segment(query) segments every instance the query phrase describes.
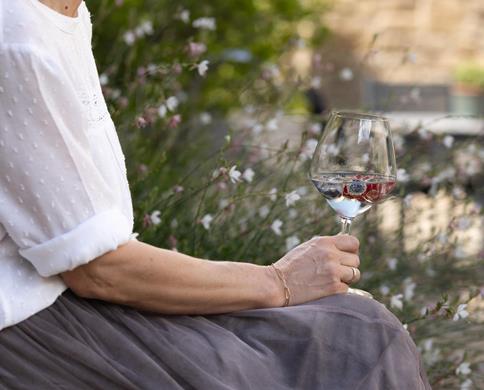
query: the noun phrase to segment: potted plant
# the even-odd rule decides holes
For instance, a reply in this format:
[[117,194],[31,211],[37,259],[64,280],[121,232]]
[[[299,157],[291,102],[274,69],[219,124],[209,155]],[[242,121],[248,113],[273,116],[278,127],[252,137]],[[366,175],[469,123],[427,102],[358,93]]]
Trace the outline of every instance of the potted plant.
[[450,106],[452,114],[467,115],[471,115],[480,116],[484,115],[484,66],[481,66],[475,63],[464,63],[457,67],[454,76],[455,82],[452,88],[451,93]]

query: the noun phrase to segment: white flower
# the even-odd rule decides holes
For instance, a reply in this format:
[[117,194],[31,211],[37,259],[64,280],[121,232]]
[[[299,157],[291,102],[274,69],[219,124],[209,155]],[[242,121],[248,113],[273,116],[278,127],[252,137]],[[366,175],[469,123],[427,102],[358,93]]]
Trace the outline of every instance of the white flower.
[[271,201],[275,201],[277,198],[277,192],[278,192],[277,188],[272,188],[269,193],[270,199]]
[[113,89],[111,92],[111,98],[114,99],[118,99],[121,95],[121,91],[118,89]]
[[223,198],[221,200],[220,198],[219,204],[219,208],[222,209],[226,208],[230,203],[231,202],[227,199]]
[[466,197],[466,193],[465,191],[462,187],[455,185],[452,189],[452,194],[455,198],[460,199],[462,199]]
[[290,208],[288,213],[288,217],[291,219],[295,219],[298,215],[299,214],[297,210],[293,208]]
[[269,79],[276,79],[280,76],[280,72],[279,67],[275,64],[267,64],[267,65],[263,71],[263,74],[264,78]]
[[402,150],[405,142],[403,136],[402,136],[398,134],[394,134],[393,137],[393,143],[396,150]]
[[176,109],[179,103],[178,99],[174,96],[170,96],[166,101],[166,108],[167,106],[168,110],[173,111]]
[[167,111],[167,107],[163,104],[158,108],[158,115],[162,118],[164,118],[166,115]]
[[460,304],[457,309],[455,314],[454,315],[453,319],[454,321],[458,321],[460,319],[464,319],[468,317],[469,315],[468,311],[467,310],[467,304]]
[[473,381],[469,378],[468,378],[463,382],[462,382],[460,386],[460,390],[471,390],[473,386]]
[[283,223],[281,220],[277,219],[275,220],[274,220],[271,226],[272,231],[277,235],[279,236],[282,234],[281,229]]
[[326,146],[326,152],[331,155],[335,156],[339,154],[340,150],[340,149],[337,145],[333,144],[330,144]]
[[144,29],[143,31],[142,26],[137,26],[134,31],[135,35],[140,38],[144,36]]
[[419,348],[422,354],[423,359],[424,359],[427,364],[432,365],[441,359],[441,353],[440,349],[434,346],[433,338],[429,338],[424,340]]
[[454,142],[454,137],[448,135],[444,137],[443,142],[444,146],[449,149],[451,148]]
[[255,174],[255,173],[251,168],[247,168],[243,173],[241,178],[248,182],[252,182],[253,178]]
[[270,131],[274,131],[278,129],[278,123],[276,118],[271,118],[266,124],[266,129]]
[[212,118],[209,112],[204,112],[200,114],[200,121],[203,125],[207,125],[211,123],[212,122]]
[[219,168],[215,168],[212,173],[212,179],[215,179],[220,176],[227,172],[227,169],[223,167]]
[[381,285],[379,289],[381,294],[385,296],[389,294],[390,290],[390,288],[386,285]]
[[144,21],[140,26],[140,27],[144,34],[150,35],[153,34],[153,25],[151,21]]
[[397,181],[404,183],[408,182],[410,180],[410,176],[406,171],[405,169],[401,168],[397,170]]
[[306,186],[301,186],[299,187],[298,187],[296,191],[297,191],[300,196],[304,196],[308,194],[308,187]]
[[472,220],[469,218],[465,216],[460,216],[462,217],[458,218],[456,227],[460,230],[466,230],[470,228],[472,224]]
[[178,222],[176,218],[175,218],[170,222],[170,226],[172,229],[176,229],[178,226]]
[[181,11],[178,17],[179,17],[179,19],[185,23],[188,23],[190,19],[190,11],[185,9]]
[[124,33],[123,38],[123,39],[127,45],[131,46],[135,41],[136,40],[136,36],[134,32],[132,31],[128,31]]
[[403,303],[402,298],[403,300],[403,294],[397,294],[393,296],[392,295],[390,304],[392,308],[396,308],[400,310],[404,309],[403,308]]
[[448,235],[446,234],[447,233],[441,232],[436,236],[436,240],[441,244],[446,244],[448,241]]
[[253,133],[254,134],[256,135],[262,132],[263,128],[263,126],[259,123],[255,123],[254,125],[253,123],[252,129],[251,129]]
[[298,191],[293,191],[285,195],[285,198],[286,206],[289,207],[296,203],[301,197],[300,196],[297,192]]
[[211,222],[213,221],[213,216],[210,214],[205,214],[201,220],[201,222],[203,226],[206,230],[209,230]]
[[287,237],[286,240],[286,251],[288,251],[300,244],[300,240],[297,236],[293,235],[294,236]]
[[455,372],[456,372],[456,375],[469,375],[472,371],[472,369],[470,367],[470,363],[466,362],[462,362],[457,368]]
[[321,84],[321,77],[315,77],[311,79],[310,84],[311,87],[316,89],[320,88]]
[[197,65],[197,69],[200,76],[205,76],[206,72],[207,72],[208,68],[209,61],[207,60],[203,60]]
[[99,76],[100,85],[101,84],[103,86],[107,84],[108,84],[109,80],[108,76],[104,73]]
[[306,140],[301,152],[301,157],[303,161],[310,159],[313,155],[319,141],[313,138],[309,138],[311,139]]
[[346,67],[341,70],[339,74],[340,79],[344,81],[351,81],[353,78],[353,71],[349,68]]
[[148,74],[153,74],[157,73],[158,67],[156,64],[151,63],[147,65],[146,70]]
[[424,351],[431,351],[433,347],[433,339],[431,338],[427,338],[429,339],[425,339],[423,343],[423,347]]
[[193,27],[203,29],[212,30],[212,31],[216,29],[216,23],[215,18],[211,17],[200,17],[202,18],[195,19],[192,24]]
[[411,194],[409,194],[405,196],[403,200],[405,207],[409,208],[410,206],[411,208],[411,202],[412,204],[413,195]]
[[312,123],[309,127],[309,132],[314,135],[318,135],[321,133],[322,129],[322,124],[320,123]]
[[232,183],[240,182],[241,180],[241,172],[236,169],[236,165],[235,165],[231,167],[229,171],[229,176]]
[[418,131],[418,133],[421,139],[427,140],[427,139],[431,138],[431,134],[430,131],[422,127]]
[[404,281],[404,296],[406,301],[410,301],[413,297],[414,295],[414,291],[416,287],[416,283],[410,278],[406,278]]
[[268,217],[266,216],[270,213],[270,209],[267,205],[263,205],[265,206],[260,207],[258,211],[260,217],[263,218]]
[[150,218],[151,222],[155,225],[157,225],[161,222],[160,213],[162,213],[158,210],[156,210],[151,213]]
[[397,268],[398,260],[395,258],[389,258],[391,259],[387,259],[387,264],[389,269],[393,271],[394,270]]

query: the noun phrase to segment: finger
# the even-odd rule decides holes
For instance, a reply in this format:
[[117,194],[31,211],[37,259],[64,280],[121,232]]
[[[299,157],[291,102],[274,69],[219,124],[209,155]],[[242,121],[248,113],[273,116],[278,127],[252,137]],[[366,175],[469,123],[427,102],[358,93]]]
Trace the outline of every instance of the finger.
[[347,252],[353,253],[357,253],[359,249],[359,241],[356,237],[349,235],[336,235],[338,236],[333,236],[334,243],[336,247],[340,250]]
[[361,276],[359,269],[355,267],[352,267],[342,266],[341,271],[341,281],[347,284],[350,284],[355,283],[359,281]]
[[345,251],[340,259],[340,264],[345,266],[358,268],[360,264],[360,260],[358,255],[353,253],[347,253]]

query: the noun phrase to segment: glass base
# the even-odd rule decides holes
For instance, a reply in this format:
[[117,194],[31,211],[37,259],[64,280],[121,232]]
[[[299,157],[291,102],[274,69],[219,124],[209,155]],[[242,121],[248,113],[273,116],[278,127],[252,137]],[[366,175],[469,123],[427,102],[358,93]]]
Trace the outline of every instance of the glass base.
[[373,298],[372,294],[364,290],[353,288],[348,288],[348,294],[353,294],[363,296],[368,298],[373,299]]

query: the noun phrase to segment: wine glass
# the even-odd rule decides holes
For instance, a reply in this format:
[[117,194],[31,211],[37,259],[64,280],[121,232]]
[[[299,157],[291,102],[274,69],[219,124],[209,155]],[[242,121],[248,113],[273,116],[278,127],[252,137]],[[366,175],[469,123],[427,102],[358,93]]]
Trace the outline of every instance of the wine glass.
[[[333,111],[330,116],[315,150],[311,163],[309,176],[312,182],[340,218],[342,226],[340,234],[349,234],[352,221],[359,215],[367,211],[375,204],[381,202],[387,198],[396,185],[396,164],[392,137],[388,120],[380,116],[356,112],[343,112]],[[351,288],[348,292],[371,297],[368,292]]]

